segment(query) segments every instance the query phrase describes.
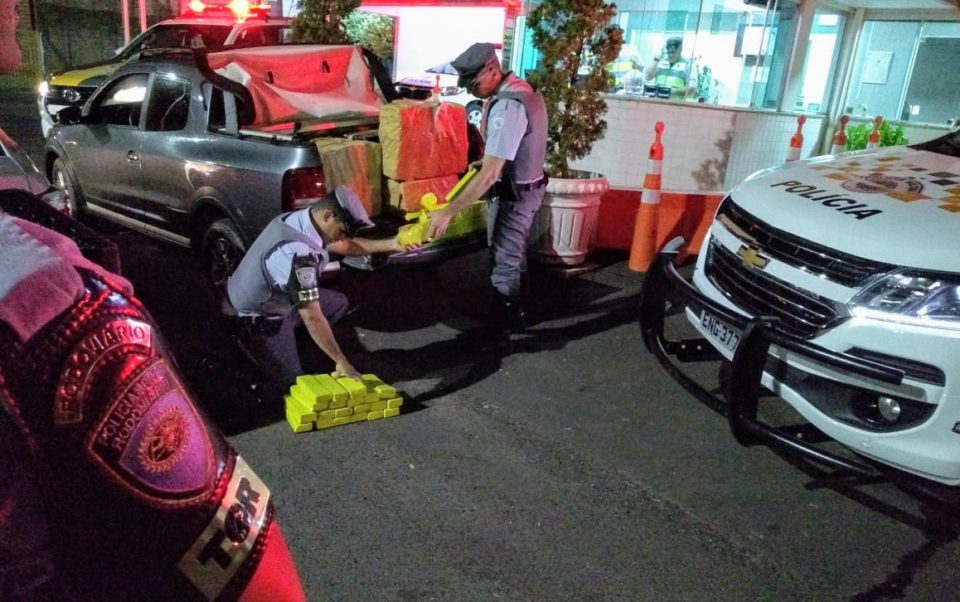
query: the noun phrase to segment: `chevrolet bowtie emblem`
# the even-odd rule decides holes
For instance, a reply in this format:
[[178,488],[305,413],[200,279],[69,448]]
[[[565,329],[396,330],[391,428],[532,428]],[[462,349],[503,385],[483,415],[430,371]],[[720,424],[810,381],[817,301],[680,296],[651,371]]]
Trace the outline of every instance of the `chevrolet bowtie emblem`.
[[743,265],[750,268],[763,269],[768,263],[770,259],[760,254],[760,253],[757,249],[743,244],[738,250],[736,254],[740,259]]

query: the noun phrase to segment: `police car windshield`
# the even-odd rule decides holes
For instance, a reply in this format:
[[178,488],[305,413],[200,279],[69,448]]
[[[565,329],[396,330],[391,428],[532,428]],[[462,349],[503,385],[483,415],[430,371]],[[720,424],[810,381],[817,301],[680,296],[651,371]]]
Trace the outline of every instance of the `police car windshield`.
[[121,53],[120,58],[126,60],[142,50],[154,48],[205,48],[218,47],[224,44],[232,29],[230,25],[192,24],[174,24],[164,25],[160,24],[152,28],[137,38]]

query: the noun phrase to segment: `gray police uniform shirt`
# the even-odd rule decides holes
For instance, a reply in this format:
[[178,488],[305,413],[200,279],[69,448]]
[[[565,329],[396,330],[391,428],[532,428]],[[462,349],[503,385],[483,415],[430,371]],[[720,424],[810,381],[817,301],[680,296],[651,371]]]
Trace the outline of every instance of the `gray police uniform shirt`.
[[[296,307],[290,288],[296,284],[294,280],[298,278],[301,285],[309,285],[311,278],[314,286],[319,283],[320,275],[329,258],[322,238],[314,226],[310,217],[310,208],[279,215],[271,221],[252,245],[235,271],[228,280],[227,290],[230,303],[241,316],[260,315],[285,316]],[[294,264],[298,259],[311,260],[315,267],[312,274],[294,274]]]
[[[485,154],[506,160],[505,173],[518,184],[537,182],[542,178],[545,155],[545,144],[547,133],[547,116],[542,97],[534,91],[528,83],[510,72],[506,76],[490,101],[484,126]],[[541,141],[536,144],[522,144],[527,141]]]

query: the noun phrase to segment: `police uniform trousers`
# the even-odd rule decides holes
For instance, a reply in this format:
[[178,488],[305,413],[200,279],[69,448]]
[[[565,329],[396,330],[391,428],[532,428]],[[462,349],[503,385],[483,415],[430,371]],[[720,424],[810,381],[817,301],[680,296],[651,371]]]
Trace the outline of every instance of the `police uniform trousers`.
[[[291,385],[295,383],[297,376],[304,374],[300,355],[297,349],[296,329],[304,323],[295,307],[283,319],[278,331],[273,335],[256,337],[257,341],[250,350],[260,365],[269,382],[269,386],[275,390],[271,392],[282,396]],[[319,292],[319,303],[324,314],[331,325],[340,320],[345,314],[348,308],[348,301],[346,296],[340,292],[321,288]]]
[[500,294],[509,297],[517,297],[520,292],[522,275],[526,270],[526,251],[528,234],[536,214],[542,203],[545,192],[545,185],[516,193],[518,200],[513,200],[513,195],[508,194],[496,195],[488,206],[487,221],[488,243],[491,255],[491,283]]

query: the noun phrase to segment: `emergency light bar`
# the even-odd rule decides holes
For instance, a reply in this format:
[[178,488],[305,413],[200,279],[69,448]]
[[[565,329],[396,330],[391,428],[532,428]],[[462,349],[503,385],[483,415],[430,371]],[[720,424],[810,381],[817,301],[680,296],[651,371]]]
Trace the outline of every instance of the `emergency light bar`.
[[205,14],[228,11],[232,14],[239,20],[243,20],[252,16],[259,16],[266,17],[270,11],[270,7],[269,3],[252,3],[247,0],[231,0],[227,4],[198,0],[191,0],[188,5],[188,11],[194,15],[201,16]]

